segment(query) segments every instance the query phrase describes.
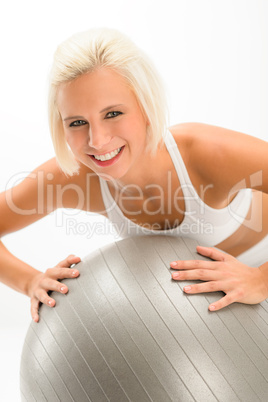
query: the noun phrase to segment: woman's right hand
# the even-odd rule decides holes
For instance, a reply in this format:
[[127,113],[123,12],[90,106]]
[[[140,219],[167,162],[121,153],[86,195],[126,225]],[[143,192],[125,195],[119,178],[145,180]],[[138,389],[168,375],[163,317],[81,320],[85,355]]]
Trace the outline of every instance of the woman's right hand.
[[32,318],[35,322],[39,322],[39,316],[38,312],[40,304],[41,303],[45,304],[51,307],[54,307],[56,303],[55,300],[48,295],[48,291],[56,291],[65,295],[68,291],[68,287],[64,284],[58,281],[66,278],[75,278],[79,276],[79,271],[76,269],[70,267],[74,264],[76,264],[81,261],[79,257],[73,255],[69,255],[66,259],[62,261],[53,268],[49,268],[43,273],[41,272],[34,276],[30,283],[28,287],[28,295],[31,300],[31,314]]

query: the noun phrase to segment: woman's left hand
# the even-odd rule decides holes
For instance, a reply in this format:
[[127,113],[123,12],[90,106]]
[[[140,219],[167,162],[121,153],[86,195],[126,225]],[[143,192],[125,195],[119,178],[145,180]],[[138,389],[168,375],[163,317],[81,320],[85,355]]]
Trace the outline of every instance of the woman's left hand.
[[226,295],[216,302],[212,303],[209,307],[209,311],[214,311],[219,310],[235,302],[250,304],[257,304],[264,300],[268,297],[268,289],[267,278],[260,268],[252,268],[238,261],[235,257],[210,247],[205,247],[197,246],[198,253],[213,260],[214,261],[194,260],[181,261],[181,260],[170,263],[171,269],[176,269],[179,271],[171,273],[174,280],[202,280],[202,283],[185,286],[183,290],[188,294],[193,294],[207,292],[223,291]]

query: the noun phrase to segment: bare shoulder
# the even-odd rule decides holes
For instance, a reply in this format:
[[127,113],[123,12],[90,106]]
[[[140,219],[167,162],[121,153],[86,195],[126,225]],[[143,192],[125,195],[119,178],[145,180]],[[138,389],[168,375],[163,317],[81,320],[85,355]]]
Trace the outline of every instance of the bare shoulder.
[[99,176],[91,169],[81,164],[80,168],[79,173],[72,176],[68,178],[68,182],[67,184],[72,192],[73,196],[71,197],[69,196],[65,198],[64,205],[65,207],[76,208],[86,211],[98,213],[107,216],[104,205],[101,192]]
[[220,145],[221,147],[224,143],[229,144],[231,140],[236,141],[240,141],[243,137],[254,138],[242,133],[232,130],[216,126],[203,123],[192,122],[190,123],[183,123],[176,125],[172,126],[170,129],[178,145],[180,142],[182,146],[187,146],[191,145],[195,146],[199,146],[206,143],[206,149],[210,150],[216,146]]
[[266,162],[268,149],[268,143],[253,136],[236,131],[216,126],[200,123],[183,123],[169,128],[176,141],[190,175],[199,182],[212,183],[216,188],[227,189],[260,169],[267,170]]
[[45,185],[51,184],[54,189],[54,207],[57,208],[61,207],[68,208],[73,208],[93,212],[103,213],[104,208],[100,188],[99,177],[89,168],[81,164],[78,173],[68,177],[60,168],[55,158],[53,158],[37,169],[38,172],[43,171],[46,178]]
[[172,127],[170,129],[176,141],[182,155],[185,160],[191,163],[191,166],[195,166],[199,169],[210,169],[211,163],[216,162],[216,165],[228,159],[230,162],[239,155],[248,154],[250,150],[254,147],[254,149],[263,147],[263,142],[267,147],[267,143],[249,135],[236,131],[216,126],[200,123],[183,123]]
[[194,123],[182,123],[171,127],[170,130],[177,144],[185,164],[192,174],[193,176],[197,173],[204,173],[214,157],[219,157],[219,153],[223,155],[222,137],[223,137],[225,129],[218,127],[202,123]]
[[267,142],[260,140],[253,136],[237,131],[217,126],[201,123],[190,123],[182,123],[171,127],[170,129],[178,145],[180,141],[182,146],[188,146],[191,144],[193,148],[197,148],[205,143],[207,152],[209,152],[217,147],[226,147],[226,149],[237,148],[237,144],[243,147],[247,147],[252,144],[261,144],[267,146]]
[[55,158],[52,158],[38,167],[29,174],[17,185],[0,194],[0,233],[3,235],[22,228],[42,218],[58,208],[71,208],[103,213],[104,208],[100,192],[99,180],[95,173],[85,167],[81,166],[79,173],[72,176],[66,176],[59,167]]

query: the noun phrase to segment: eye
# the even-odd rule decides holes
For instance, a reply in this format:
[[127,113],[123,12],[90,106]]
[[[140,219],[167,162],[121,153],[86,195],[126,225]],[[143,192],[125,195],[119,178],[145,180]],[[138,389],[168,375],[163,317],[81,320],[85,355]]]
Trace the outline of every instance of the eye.
[[70,127],[77,127],[87,124],[87,122],[83,120],[75,120],[77,121],[73,121],[70,125]]
[[121,112],[117,111],[110,111],[112,112],[108,112],[105,117],[106,118],[108,119],[116,117],[122,114]]

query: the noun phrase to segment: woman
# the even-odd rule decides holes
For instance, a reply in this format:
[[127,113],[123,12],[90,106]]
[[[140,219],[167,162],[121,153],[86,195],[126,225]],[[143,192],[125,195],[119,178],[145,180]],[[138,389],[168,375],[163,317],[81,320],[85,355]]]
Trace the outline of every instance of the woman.
[[[190,294],[222,290],[226,295],[208,307],[211,311],[218,310],[234,302],[259,303],[268,297],[268,204],[267,143],[252,137],[232,131],[197,123],[180,124],[166,130],[166,102],[160,79],[145,55],[132,43],[117,31],[104,29],[90,31],[75,35],[57,49],[51,74],[49,102],[50,128],[57,158],[44,163],[19,185],[0,195],[0,231],[1,235],[20,229],[60,207],[76,208],[101,214],[109,218],[122,237],[143,234],[163,234],[195,238],[201,244],[196,251],[213,261],[174,261],[169,265],[176,270],[171,274],[174,280],[200,280],[204,282],[185,287],[184,291]],[[79,271],[71,267],[81,259],[72,255],[54,267],[43,273],[29,266],[11,255],[1,242],[1,281],[30,297],[32,318],[38,322],[38,309],[41,302],[53,307],[56,301],[47,294],[51,290],[66,293],[69,288],[57,280],[79,276]]]

